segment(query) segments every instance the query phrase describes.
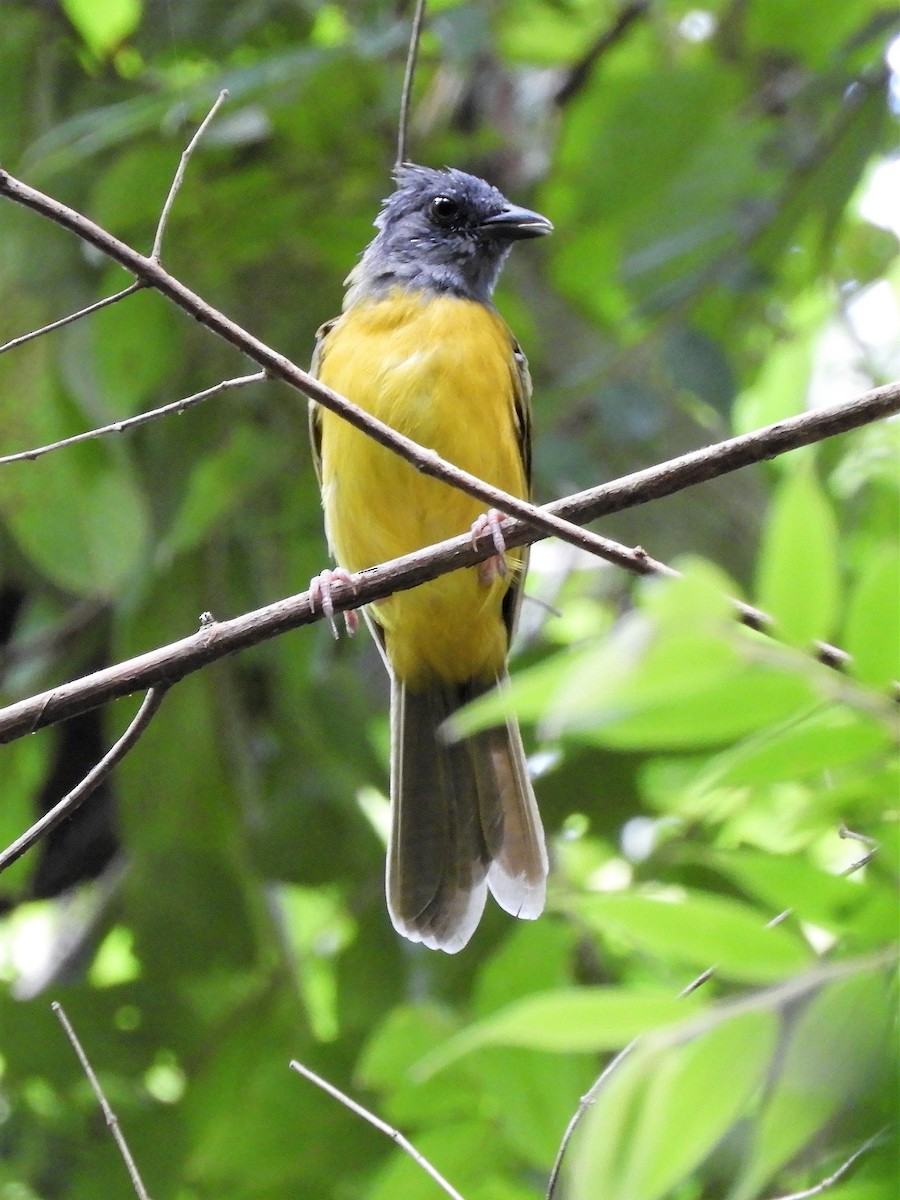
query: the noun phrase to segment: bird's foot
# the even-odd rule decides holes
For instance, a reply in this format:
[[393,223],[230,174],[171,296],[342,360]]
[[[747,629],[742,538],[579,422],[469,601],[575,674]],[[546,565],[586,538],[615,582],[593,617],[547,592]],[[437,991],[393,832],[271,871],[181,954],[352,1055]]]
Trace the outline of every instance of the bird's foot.
[[[314,612],[318,606],[329,623],[334,638],[339,639],[339,633],[332,596],[332,588],[335,583],[345,584],[353,587],[353,576],[345,568],[337,567],[333,569],[326,569],[310,580],[309,588],[311,605]],[[354,636],[359,629],[359,615],[354,609],[347,609],[343,614],[346,631],[349,636]]]
[[507,519],[505,514],[495,509],[491,509],[477,518],[471,525],[471,538],[474,545],[482,535],[490,534],[497,553],[478,563],[478,575],[482,584],[489,585],[497,578],[505,577],[509,570],[505,557],[506,545],[501,524]]

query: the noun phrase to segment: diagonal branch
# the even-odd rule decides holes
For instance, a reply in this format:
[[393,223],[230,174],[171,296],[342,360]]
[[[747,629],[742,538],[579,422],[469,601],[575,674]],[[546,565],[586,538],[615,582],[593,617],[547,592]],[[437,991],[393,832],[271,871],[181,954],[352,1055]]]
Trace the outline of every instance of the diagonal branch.
[[161,704],[166,691],[166,686],[156,685],[149,690],[138,712],[124,733],[102,759],[91,770],[81,782],[36,823],[4,850],[0,854],[0,873],[6,869],[42,838],[46,836],[77,809],[95,790],[132,748],[149,725]]
[[349,423],[411,463],[421,473],[443,481],[483,501],[488,506],[520,519],[547,535],[552,535],[628,568],[628,562],[620,559],[618,545],[577,527],[548,510],[541,510],[442,460],[435,452],[424,448],[351,403],[226,317],[166,271],[153,256],[145,257],[79,213],[0,170],[0,193],[66,228],[122,266],[261,366],[269,376],[280,380],[346,419]]
[[292,1060],[289,1064],[290,1068],[323,1090],[388,1137],[436,1182],[451,1200],[463,1200],[462,1196],[415,1146],[398,1130],[388,1124],[329,1082],[298,1061]]
[[[225,622],[205,621],[196,634],[0,709],[0,743],[10,741],[141,689],[172,683],[222,657],[320,619],[321,611],[306,591]],[[824,438],[847,431],[900,410],[900,383],[870,391],[841,406],[802,414],[553,503],[546,509],[588,520],[647,502]],[[357,608],[456,569],[470,566],[496,552],[489,535],[474,544],[468,535],[463,535],[359,573],[348,583],[336,582],[332,595],[335,611]],[[505,540],[510,547],[532,543],[542,537],[531,524],[510,521],[504,528]],[[642,551],[619,546],[621,559],[637,574],[654,572],[656,562]],[[768,619],[756,610],[750,610],[754,627]]]
[[73,322],[118,302],[140,290],[145,286],[141,281],[137,280],[115,294],[106,297],[62,318],[10,340],[0,346],[0,354],[10,351],[46,334],[57,330]]
[[188,163],[198,144],[220,108],[229,97],[228,89],[223,89],[182,153],[174,178],[164,204],[157,227],[150,258],[157,263],[161,260],[162,242],[175,199],[182,185]]
[[627,0],[616,15],[610,27],[604,30],[583,56],[566,74],[562,83],[558,88],[553,98],[557,106],[563,107],[574,99],[587,85],[595,68],[603,56],[619,43],[634,24],[649,13],[651,6],[650,0]]
[[19,461],[32,461],[48,453],[111,433],[120,433],[173,413],[180,413],[211,397],[233,389],[266,380],[266,373],[261,371],[253,374],[224,380],[200,392],[151,410],[64,438],[52,443],[0,457],[0,467]]
[[118,1120],[105,1095],[88,1058],[61,1004],[55,1000],[51,1006],[75,1052],[100,1106],[109,1129],[124,1161],[130,1179],[139,1200],[150,1200],[150,1199],[120,1127]]
[[[160,261],[162,241],[174,201],[183,182],[187,165],[198,143],[221,106],[229,96],[227,90],[223,90],[219,95],[183,153],[160,216],[150,257],[156,261]],[[106,297],[60,319],[15,338],[0,346],[0,354],[18,347],[44,335],[52,332],[128,297],[146,286],[140,279],[113,295]]]
[[810,1200],[821,1195],[841,1179],[861,1157],[880,1143],[889,1131],[889,1127],[885,1126],[865,1141],[831,1174],[812,1187],[803,1190],[779,1197],[778,1200]]

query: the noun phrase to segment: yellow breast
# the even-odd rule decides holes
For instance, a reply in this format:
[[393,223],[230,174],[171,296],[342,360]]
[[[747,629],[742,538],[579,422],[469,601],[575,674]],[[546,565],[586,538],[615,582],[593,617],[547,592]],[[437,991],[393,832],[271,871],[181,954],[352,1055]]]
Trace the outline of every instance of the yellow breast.
[[[528,494],[516,406],[523,403],[510,332],[498,314],[476,302],[451,297],[437,298],[397,293],[377,302],[354,306],[338,320],[321,347],[318,374],[322,381],[380,419],[456,465],[519,497]],[[321,413],[322,492],[329,542],[337,562],[354,572],[466,531],[486,506],[445,484],[429,478],[325,409]],[[502,668],[508,645],[500,608],[511,578],[483,586],[475,569],[464,569],[372,606],[396,674],[410,684],[423,684],[431,677],[460,681],[474,677],[490,678]],[[520,552],[509,552],[512,565],[522,559]]]

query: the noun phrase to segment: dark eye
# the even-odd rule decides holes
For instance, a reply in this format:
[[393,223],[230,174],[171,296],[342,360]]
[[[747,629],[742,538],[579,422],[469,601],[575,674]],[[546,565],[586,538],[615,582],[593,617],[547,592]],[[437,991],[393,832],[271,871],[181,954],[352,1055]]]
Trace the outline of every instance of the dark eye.
[[442,226],[449,226],[458,216],[460,209],[459,202],[450,196],[440,195],[431,200],[430,211],[433,221]]

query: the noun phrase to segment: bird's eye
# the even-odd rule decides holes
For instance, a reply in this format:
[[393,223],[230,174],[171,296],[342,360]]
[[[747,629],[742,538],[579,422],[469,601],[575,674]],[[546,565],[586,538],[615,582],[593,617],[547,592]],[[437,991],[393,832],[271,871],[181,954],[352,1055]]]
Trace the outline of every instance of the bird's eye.
[[442,226],[449,226],[459,214],[460,208],[459,202],[450,196],[440,195],[431,200],[430,211],[433,221]]

